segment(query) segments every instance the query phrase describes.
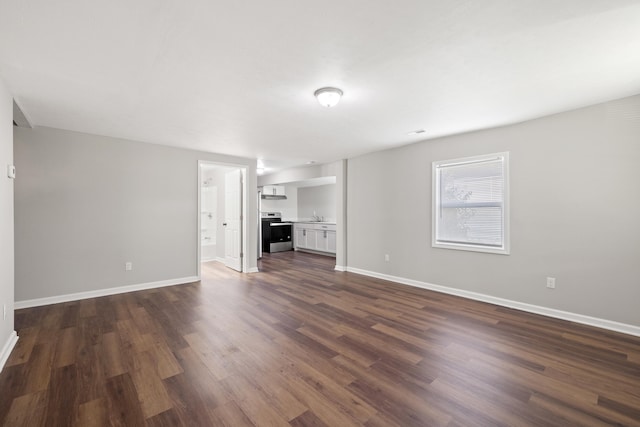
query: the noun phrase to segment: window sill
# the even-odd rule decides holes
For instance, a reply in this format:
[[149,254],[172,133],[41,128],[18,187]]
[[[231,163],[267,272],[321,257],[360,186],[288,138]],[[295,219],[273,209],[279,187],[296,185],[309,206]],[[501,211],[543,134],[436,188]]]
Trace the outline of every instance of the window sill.
[[508,247],[493,247],[461,244],[445,243],[432,242],[432,247],[440,249],[448,249],[466,251],[487,253],[494,254],[505,255],[509,255],[510,251]]

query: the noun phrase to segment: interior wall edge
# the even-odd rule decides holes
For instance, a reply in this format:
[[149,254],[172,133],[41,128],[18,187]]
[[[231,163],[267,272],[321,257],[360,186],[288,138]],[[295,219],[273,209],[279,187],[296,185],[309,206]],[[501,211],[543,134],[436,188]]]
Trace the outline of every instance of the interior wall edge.
[[[14,199],[15,195],[15,179],[9,176],[7,172],[9,166],[15,165],[13,146],[13,137],[14,131],[13,120],[13,96],[0,75],[0,174],[0,233],[0,242],[2,242],[2,249],[0,249],[0,308],[4,306],[4,316],[0,318],[0,343],[11,343],[15,336],[14,311],[15,289],[15,235],[14,231],[15,219]],[[0,368],[4,363],[4,353],[2,352],[0,362]],[[6,345],[2,351],[6,351]]]

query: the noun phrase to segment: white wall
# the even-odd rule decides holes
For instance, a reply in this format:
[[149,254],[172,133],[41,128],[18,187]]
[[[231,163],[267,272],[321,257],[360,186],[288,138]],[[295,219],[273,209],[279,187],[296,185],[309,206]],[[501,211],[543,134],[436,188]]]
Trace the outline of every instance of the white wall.
[[324,218],[325,221],[332,222],[336,222],[336,204],[337,200],[336,189],[336,184],[328,184],[318,186],[304,187],[298,188],[298,202],[297,204],[298,216],[300,220],[312,220],[314,215]]
[[[198,160],[247,165],[248,220],[251,225],[257,221],[255,160],[251,160],[48,128],[16,129],[15,140],[15,162],[21,172],[15,188],[16,236],[16,300],[21,301],[124,286],[193,277],[197,275],[197,246],[201,240],[197,224]],[[248,268],[256,268],[257,231],[248,226]],[[133,261],[133,270],[127,273],[123,267],[126,261]]]
[[[3,82],[0,78],[0,240],[1,244],[0,249],[0,371],[12,346],[15,342],[14,325],[14,187],[14,181],[7,177],[7,165],[13,165],[13,128],[12,124],[13,112],[13,101],[12,97],[6,88]],[[3,316],[3,306],[6,306],[6,317]]]
[[281,212],[284,221],[294,221],[298,219],[298,188],[290,185],[284,185],[287,199],[283,200],[271,200],[265,199],[261,200],[261,212]]
[[[640,96],[630,98],[504,127],[433,140],[349,159],[348,166],[348,267],[430,283],[636,326],[640,326],[640,196]],[[431,248],[431,162],[502,151],[510,151],[511,189],[511,256]],[[545,287],[547,275],[558,278],[555,291]],[[390,262],[384,262],[384,254],[390,254]]]

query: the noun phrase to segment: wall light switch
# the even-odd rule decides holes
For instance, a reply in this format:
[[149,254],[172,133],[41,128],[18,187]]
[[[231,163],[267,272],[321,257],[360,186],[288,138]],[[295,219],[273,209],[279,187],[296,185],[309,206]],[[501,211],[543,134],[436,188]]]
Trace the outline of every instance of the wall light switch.
[[14,165],[7,165],[7,177],[11,179],[15,179],[16,175],[16,169]]

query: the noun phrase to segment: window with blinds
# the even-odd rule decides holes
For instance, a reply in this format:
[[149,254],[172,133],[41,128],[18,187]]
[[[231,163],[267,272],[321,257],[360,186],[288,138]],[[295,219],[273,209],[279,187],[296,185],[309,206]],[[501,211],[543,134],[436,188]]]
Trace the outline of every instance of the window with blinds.
[[433,247],[467,250],[505,254],[509,254],[508,238],[508,153],[498,153],[489,155],[435,162],[433,164]]

